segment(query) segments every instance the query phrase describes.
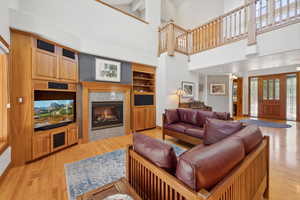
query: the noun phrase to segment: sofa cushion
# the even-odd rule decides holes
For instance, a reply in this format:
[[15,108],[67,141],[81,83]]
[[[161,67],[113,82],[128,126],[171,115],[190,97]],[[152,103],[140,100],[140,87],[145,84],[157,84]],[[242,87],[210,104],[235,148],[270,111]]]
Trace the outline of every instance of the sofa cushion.
[[180,120],[178,114],[177,109],[166,109],[165,111],[166,123],[167,125],[181,121]]
[[195,137],[202,139],[203,139],[204,135],[204,129],[196,126],[195,127],[187,128],[185,131],[186,134],[190,136]]
[[204,130],[204,144],[208,145],[213,144],[239,131],[242,127],[242,123],[240,122],[226,121],[215,119],[207,119]]
[[220,181],[236,166],[242,161],[245,156],[244,146],[241,140],[233,139],[228,138],[216,144],[211,145],[203,148],[203,146],[197,146],[186,152],[181,155],[178,160],[176,172],[176,177],[194,190],[198,191],[203,188],[209,190]]
[[174,123],[166,126],[163,128],[167,128],[167,129],[179,132],[184,133],[186,129],[190,128],[194,128],[194,126],[190,124],[181,122],[177,122],[179,123]]
[[263,137],[262,133],[260,129],[257,125],[249,125],[244,128],[231,136],[231,137],[236,138],[238,138],[242,140],[244,144],[246,154],[250,153],[256,147],[263,141]]
[[203,111],[199,110],[197,111],[198,117],[198,119],[197,117],[200,126],[203,127],[204,127],[205,123],[206,123],[206,119],[211,118],[217,118],[217,116],[215,112],[207,111]]
[[162,168],[171,173],[175,173],[177,161],[177,158],[174,150],[171,146],[153,138],[140,134],[135,133],[133,136],[133,143],[134,151],[135,151],[159,167]]
[[177,109],[178,111],[179,117],[181,122],[190,123],[188,124],[198,125],[199,123],[197,112],[196,110],[190,109]]
[[229,120],[230,118],[230,113],[224,112],[215,112],[217,119],[224,120]]

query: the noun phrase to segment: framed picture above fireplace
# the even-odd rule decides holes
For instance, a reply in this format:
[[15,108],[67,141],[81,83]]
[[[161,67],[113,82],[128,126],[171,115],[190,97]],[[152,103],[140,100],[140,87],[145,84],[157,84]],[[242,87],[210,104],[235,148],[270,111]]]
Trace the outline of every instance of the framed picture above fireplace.
[[95,80],[98,81],[118,82],[122,81],[121,80],[121,63],[119,62],[101,59],[96,58],[95,75]]

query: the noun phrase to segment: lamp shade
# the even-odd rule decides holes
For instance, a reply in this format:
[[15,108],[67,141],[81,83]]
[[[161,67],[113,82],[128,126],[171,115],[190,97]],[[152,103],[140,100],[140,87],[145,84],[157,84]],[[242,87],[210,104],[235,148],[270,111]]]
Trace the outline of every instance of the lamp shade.
[[184,95],[185,91],[184,93],[184,89],[183,91],[180,87],[178,90],[177,88],[176,95],[180,96]]

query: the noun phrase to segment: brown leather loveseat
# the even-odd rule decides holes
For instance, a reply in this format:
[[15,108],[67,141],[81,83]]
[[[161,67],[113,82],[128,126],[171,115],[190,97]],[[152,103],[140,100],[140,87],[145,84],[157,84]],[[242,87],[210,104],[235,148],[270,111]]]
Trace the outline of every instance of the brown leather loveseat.
[[167,109],[163,115],[163,126],[162,135],[164,140],[166,135],[168,135],[184,141],[193,144],[201,144],[204,136],[204,128],[207,118],[211,118],[223,120],[231,120],[229,113],[223,112],[219,112],[205,111],[193,109],[185,109],[182,108],[178,109]]
[[[160,199],[167,200],[181,199],[188,200],[254,200],[264,198],[268,199],[269,191],[269,139],[267,136],[263,137],[259,128],[255,125],[250,125],[222,138],[214,137],[215,141],[211,144],[207,145],[203,144],[198,145],[177,157],[176,156],[172,146],[153,138],[138,134],[134,134],[133,145],[128,147],[127,156],[127,177],[129,182],[143,199],[154,200]],[[213,122],[207,126],[215,125],[221,121],[210,120]],[[222,121],[222,127],[227,126]],[[221,129],[220,132],[215,135],[222,134]]]

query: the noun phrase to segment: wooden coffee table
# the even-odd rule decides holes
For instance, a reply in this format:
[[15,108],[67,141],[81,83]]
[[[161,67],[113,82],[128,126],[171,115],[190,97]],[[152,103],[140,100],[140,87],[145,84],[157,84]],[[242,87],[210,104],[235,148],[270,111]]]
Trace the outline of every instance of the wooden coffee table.
[[126,194],[130,196],[135,200],[142,200],[142,198],[138,195],[125,178],[122,178],[117,181],[106,185],[92,191],[86,193],[77,197],[77,200],[101,200],[111,195],[118,194]]

